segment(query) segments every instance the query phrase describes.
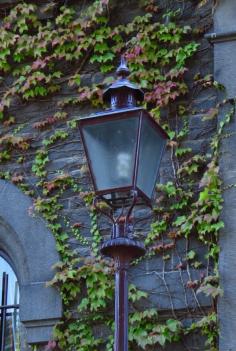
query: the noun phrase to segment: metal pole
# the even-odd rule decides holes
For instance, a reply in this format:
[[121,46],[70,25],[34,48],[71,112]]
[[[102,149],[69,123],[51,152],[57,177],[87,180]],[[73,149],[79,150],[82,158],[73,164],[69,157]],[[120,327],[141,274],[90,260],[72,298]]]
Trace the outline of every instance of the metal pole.
[[128,273],[127,271],[129,262],[124,256],[120,256],[115,258],[116,271],[115,276],[115,346],[114,351],[128,351]]
[[106,256],[114,258],[115,268],[115,330],[114,351],[128,351],[128,279],[128,270],[130,262],[135,258],[139,258],[145,254],[145,249],[143,244],[133,239],[132,238],[132,225],[129,224],[129,218],[133,204],[128,212],[125,222],[118,219],[113,225],[112,235],[111,239],[104,242],[101,248],[101,253]]

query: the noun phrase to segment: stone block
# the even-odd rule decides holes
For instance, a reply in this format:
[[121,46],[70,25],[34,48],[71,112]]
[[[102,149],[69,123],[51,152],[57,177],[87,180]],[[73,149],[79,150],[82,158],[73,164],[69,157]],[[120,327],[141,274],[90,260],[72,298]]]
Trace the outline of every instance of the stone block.
[[222,0],[216,5],[218,5],[215,12],[214,19],[214,31],[218,33],[219,32],[224,32],[235,31],[236,29],[235,15],[236,11],[236,2],[233,0]]
[[[215,44],[214,56],[215,74],[215,80],[219,82],[226,88],[227,96],[229,98],[234,98],[236,90],[236,79],[235,60],[236,50],[235,41],[230,41],[226,42],[223,42]],[[231,10],[232,15],[233,14],[233,10]],[[224,21],[227,22],[229,21]]]
[[[20,297],[20,318],[22,322],[30,323],[34,322],[37,323],[42,320],[53,320],[61,318],[61,299],[59,294],[57,294],[55,288],[49,287],[46,286],[47,282],[35,282],[37,283],[32,283],[21,286]],[[34,303],[33,307],[30,302]]]
[[207,139],[216,131],[217,125],[217,119],[215,118],[208,120],[203,120],[204,116],[202,115],[194,115],[189,117],[189,131],[188,136],[189,140]]
[[78,168],[83,165],[83,160],[80,155],[75,155],[71,157],[64,157],[59,159],[57,158],[53,159],[55,160],[50,161],[47,168],[49,172],[57,172],[59,171],[70,172]]
[[135,268],[131,270],[130,275],[131,282],[135,284],[140,289],[150,293],[147,301],[142,302],[142,306],[149,307],[155,307],[159,310],[169,310],[172,305],[174,309],[179,310],[189,308],[198,308],[198,301],[201,306],[211,306],[211,299],[201,294],[195,295],[192,289],[187,288],[187,282],[190,281],[199,280],[201,275],[199,270],[181,271],[173,271],[164,273],[156,270],[148,271],[146,272],[139,268]]
[[216,93],[212,91],[209,93],[208,93],[205,91],[201,91],[193,100],[193,109],[196,109],[197,111],[208,110],[211,108],[216,106],[217,100]]

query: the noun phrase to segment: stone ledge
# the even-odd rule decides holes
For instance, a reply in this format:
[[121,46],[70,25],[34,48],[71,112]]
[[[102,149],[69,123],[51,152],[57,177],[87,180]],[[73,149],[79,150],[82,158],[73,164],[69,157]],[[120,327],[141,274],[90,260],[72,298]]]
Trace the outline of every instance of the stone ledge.
[[61,302],[60,296],[54,288],[50,287],[46,287],[46,282],[36,282],[29,284],[21,286],[21,290],[20,311],[20,318],[22,322],[36,321],[38,322],[42,320],[48,321],[46,320],[56,319],[60,318],[62,313]]
[[44,322],[42,319],[39,324],[33,323],[25,323],[26,331],[26,339],[27,343],[32,344],[39,344],[46,343],[51,340],[53,339],[53,328],[55,325],[59,320],[55,319],[53,321],[53,318],[50,322],[50,324],[48,320]]

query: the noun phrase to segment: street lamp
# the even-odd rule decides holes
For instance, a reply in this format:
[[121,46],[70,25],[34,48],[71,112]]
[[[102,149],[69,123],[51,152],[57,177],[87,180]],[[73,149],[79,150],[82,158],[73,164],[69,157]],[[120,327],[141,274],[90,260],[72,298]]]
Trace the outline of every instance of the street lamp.
[[[115,342],[114,351],[128,351],[128,281],[127,272],[130,261],[144,255],[145,249],[143,244],[133,238],[132,211],[136,205],[145,204],[150,207],[153,193],[158,174],[160,163],[168,137],[166,133],[144,108],[137,106],[137,102],[143,101],[144,95],[142,90],[128,80],[129,70],[123,57],[117,71],[118,80],[105,90],[103,96],[104,102],[110,103],[111,109],[95,114],[80,120],[79,127],[83,144],[91,175],[96,197],[93,203],[97,209],[104,214],[109,216],[113,223],[111,239],[104,242],[101,248],[101,253],[114,259],[116,272],[115,277]],[[97,204],[101,201],[106,202],[111,210],[109,215]]]

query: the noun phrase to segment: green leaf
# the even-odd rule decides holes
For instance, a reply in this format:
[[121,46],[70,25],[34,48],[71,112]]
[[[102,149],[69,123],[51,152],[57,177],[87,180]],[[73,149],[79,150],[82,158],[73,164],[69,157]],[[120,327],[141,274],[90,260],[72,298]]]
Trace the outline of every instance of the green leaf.
[[181,216],[177,217],[177,218],[174,222],[173,224],[176,226],[180,226],[184,223],[187,221],[185,220],[187,220],[185,215]]
[[172,319],[168,319],[166,322],[166,324],[169,330],[174,333],[178,331],[181,325],[181,323],[177,320]]
[[196,256],[196,252],[192,250],[188,252],[187,255],[187,259],[191,260],[195,258]]

